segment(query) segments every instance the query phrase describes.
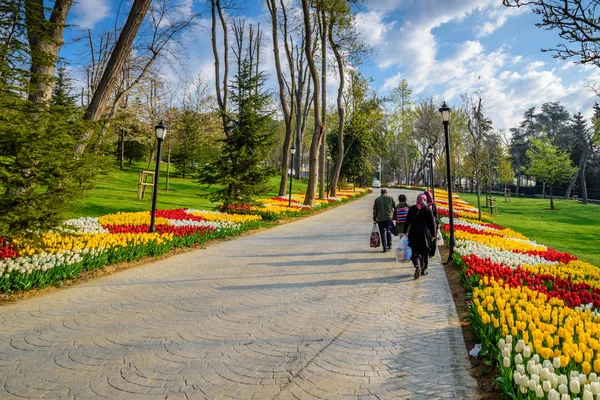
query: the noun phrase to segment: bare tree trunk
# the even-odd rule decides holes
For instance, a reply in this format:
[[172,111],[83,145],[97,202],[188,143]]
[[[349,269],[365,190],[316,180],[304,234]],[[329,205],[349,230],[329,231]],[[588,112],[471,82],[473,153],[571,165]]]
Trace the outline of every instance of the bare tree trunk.
[[583,204],[588,204],[587,186],[585,178],[585,162],[580,170],[580,179],[582,198]]
[[[228,91],[227,81],[228,79],[229,60],[228,55],[229,50],[228,39],[228,27],[222,11],[220,0],[211,0],[211,38],[215,68],[215,81],[217,100],[222,119],[224,132],[226,136],[229,136],[229,123],[227,115]],[[220,75],[220,58],[218,53],[216,25],[217,23],[217,14],[220,21],[223,32],[223,47],[224,51],[223,58],[224,67],[223,76],[223,85],[221,88]]]
[[553,210],[555,209],[553,195],[553,189],[552,185],[549,185],[549,194],[550,200],[551,210]]
[[[84,120],[93,121],[100,119],[111,94],[116,86],[118,76],[127,57],[129,56],[133,42],[152,1],[150,0],[134,0],[126,22],[115,45],[97,88],[87,109],[84,115]],[[83,153],[87,144],[94,131],[90,129],[84,133],[76,147],[76,152]]]
[[120,128],[120,170],[122,171],[124,168],[124,151],[125,139],[124,141],[125,136],[125,132],[122,126]]
[[335,56],[338,68],[339,82],[337,97],[338,117],[338,154],[330,184],[330,189],[331,197],[336,197],[337,193],[337,184],[340,176],[344,155],[344,135],[345,113],[345,109],[343,103],[343,95],[345,83],[344,63],[338,47],[333,40],[333,26],[334,22],[332,17],[328,30],[329,42]]
[[[286,196],[287,181],[288,173],[287,175],[288,166],[292,172],[293,166],[289,164],[290,148],[291,148],[293,132],[292,118],[294,97],[293,90],[289,100],[293,103],[289,108],[287,98],[285,91],[285,84],[281,64],[279,51],[278,28],[279,26],[277,14],[277,5],[276,0],[266,0],[271,17],[272,31],[273,49],[279,89],[279,96],[284,118],[285,126],[285,135],[282,152],[282,159],[281,174],[279,192],[279,196]],[[291,55],[287,46],[287,23],[284,23],[284,37],[288,58],[288,62],[293,61],[289,66],[292,76],[292,84],[295,85],[294,68],[293,60],[289,60]]]
[[[568,199],[571,195],[572,190],[577,180],[577,178],[582,176],[582,170],[584,170],[590,151],[590,147],[586,145],[581,155],[579,160],[578,171],[571,179],[569,185],[565,194],[565,199]],[[587,192],[586,195],[587,198]]]
[[31,102],[38,103],[50,101],[55,83],[54,76],[55,65],[58,54],[64,42],[63,35],[66,19],[74,0],[56,0],[50,18],[46,20],[43,0],[25,0],[27,36],[31,50],[30,81],[32,88],[28,98]]
[[481,187],[479,181],[479,179],[477,179],[476,189],[477,191],[477,199],[478,215],[478,219],[480,222],[482,217],[481,208]]
[[322,110],[321,112],[323,128],[323,134],[321,139],[319,157],[319,199],[323,201],[325,192],[326,152],[327,148],[326,137],[326,118],[327,114],[326,101],[326,96],[327,90],[326,86],[327,64],[327,20],[324,10],[320,10],[320,18],[321,52],[321,94],[322,102],[321,106]]
[[313,93],[314,121],[314,130],[310,148],[309,161],[309,175],[304,204],[313,207],[318,177],[318,165],[317,161],[320,141],[324,130],[320,120],[320,85],[318,73],[314,60],[312,49],[311,15],[309,9],[309,0],[302,0],[303,17],[305,34],[305,49],[306,57],[309,67],[314,89]]

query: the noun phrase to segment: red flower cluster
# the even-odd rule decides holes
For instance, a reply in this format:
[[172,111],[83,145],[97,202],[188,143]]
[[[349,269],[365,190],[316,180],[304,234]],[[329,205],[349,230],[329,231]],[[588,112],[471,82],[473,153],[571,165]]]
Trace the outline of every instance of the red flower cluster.
[[524,271],[519,267],[514,270],[507,266],[499,263],[492,262],[489,258],[482,259],[472,254],[468,256],[462,256],[467,268],[465,273],[470,279],[473,275],[493,277],[495,280],[502,279],[505,285],[512,287],[526,286],[533,290],[540,291],[551,297],[562,299],[568,307],[576,307],[582,304],[587,304],[591,303],[596,307],[600,307],[600,290],[593,288],[588,284],[583,282],[574,283],[570,280],[561,279],[550,274],[535,274],[531,272]]
[[[155,231],[160,234],[167,233],[171,233],[179,237],[188,236],[199,232],[204,233],[215,230],[215,228],[208,226],[175,226],[163,224],[155,225]],[[149,230],[149,225],[128,226],[122,225],[106,225],[102,226],[111,233],[147,233]]]
[[0,238],[0,259],[2,259],[15,258],[19,256],[17,252],[12,244],[6,243],[6,239],[1,237]]
[[174,209],[170,210],[156,210],[156,218],[163,218],[179,220],[205,221],[205,219],[201,217],[192,215],[187,213],[184,209]]
[[576,260],[578,258],[568,253],[563,253],[549,248],[545,251],[537,251],[533,250],[527,251],[519,251],[519,253],[528,254],[528,255],[537,256],[541,257],[549,261],[557,261],[566,264],[570,261]]
[[[455,225],[454,228],[455,230],[464,231],[473,234],[485,235],[490,236],[497,236],[504,237],[500,231],[497,232],[493,231],[488,231],[481,229],[474,228],[469,226],[461,225]],[[449,224],[444,224],[442,227],[443,230],[449,232]]]

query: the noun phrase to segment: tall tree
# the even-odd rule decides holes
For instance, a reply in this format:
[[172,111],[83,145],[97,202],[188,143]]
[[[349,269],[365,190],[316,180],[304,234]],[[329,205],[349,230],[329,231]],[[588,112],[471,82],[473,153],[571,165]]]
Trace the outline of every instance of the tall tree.
[[552,144],[545,135],[539,138],[535,137],[531,139],[531,147],[526,153],[529,163],[524,172],[538,181],[544,182],[548,185],[551,211],[555,209],[553,195],[553,186],[559,184],[567,182],[573,174],[577,173],[577,168],[573,167],[570,156],[567,152],[561,152],[556,146]]
[[[588,197],[585,170],[586,172],[586,166],[590,156],[593,152],[595,136],[592,134],[596,132],[589,129],[586,122],[580,112],[573,116],[571,128],[571,137],[573,146],[572,150],[572,154],[579,154],[578,164],[577,173],[572,176],[564,198],[569,198],[573,188],[578,178],[580,183],[583,203],[588,204]],[[600,106],[595,102],[594,109],[594,118],[600,118]]]
[[[152,0],[134,0],[127,18],[126,22],[112,51],[97,88],[84,114],[84,120],[93,121],[100,119],[104,110],[117,83],[119,75],[126,60],[130,53],[132,45],[145,16],[151,4]],[[93,133],[94,132],[90,129],[82,135],[76,147],[76,153],[83,153]]]
[[311,24],[312,17],[309,5],[309,0],[302,0],[302,8],[304,25],[305,45],[305,53],[311,76],[313,85],[313,104],[314,126],[313,136],[311,141],[309,159],[309,173],[304,205],[313,206],[317,187],[319,165],[318,164],[318,156],[320,141],[323,136],[325,128],[321,121],[320,108],[320,104],[321,86],[319,80],[319,75],[314,58],[313,51],[313,42]]
[[35,103],[50,101],[55,81],[54,76],[55,64],[60,50],[64,42],[63,34],[67,17],[74,0],[56,0],[49,19],[45,17],[44,0],[25,0],[27,34],[30,50],[30,86],[29,100]]

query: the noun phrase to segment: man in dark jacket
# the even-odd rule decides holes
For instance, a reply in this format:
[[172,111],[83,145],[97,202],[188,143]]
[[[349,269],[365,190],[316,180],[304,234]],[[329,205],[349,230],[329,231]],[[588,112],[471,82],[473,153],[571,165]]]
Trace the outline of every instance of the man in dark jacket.
[[373,221],[377,223],[379,228],[384,253],[391,248],[392,242],[392,235],[390,229],[390,223],[393,219],[396,206],[393,198],[387,195],[388,193],[387,188],[381,188],[381,195],[375,199],[373,207]]

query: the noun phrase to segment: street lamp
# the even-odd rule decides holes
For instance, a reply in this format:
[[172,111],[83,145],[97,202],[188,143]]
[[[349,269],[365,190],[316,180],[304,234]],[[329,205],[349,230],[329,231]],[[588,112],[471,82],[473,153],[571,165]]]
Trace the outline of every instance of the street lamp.
[[434,178],[433,163],[434,149],[433,145],[429,145],[428,148],[428,158],[430,165],[429,167],[430,169],[431,186],[432,198],[435,203],[435,183]]
[[328,152],[326,157],[327,159],[327,185],[326,183],[327,191],[327,198],[329,198],[330,188],[330,166],[331,156]]
[[290,174],[290,183],[289,196],[288,207],[291,207],[292,190],[293,176],[293,165],[294,155],[296,151],[295,145],[292,145],[290,152],[291,152]]
[[167,133],[167,129],[162,120],[160,120],[159,124],[155,126],[155,132],[158,142],[157,152],[156,159],[156,167],[153,185],[152,207],[151,214],[151,219],[150,223],[149,232],[154,232],[155,230],[156,204],[157,200],[158,184],[159,173],[160,167],[161,151],[162,143]]
[[439,109],[444,127],[445,142],[446,150],[446,159],[448,190],[449,216],[450,239],[449,250],[450,252],[448,262],[452,261],[452,257],[455,246],[454,228],[453,211],[452,184],[450,159],[451,160],[450,154],[449,131],[449,125],[451,110],[444,101],[442,106]]

